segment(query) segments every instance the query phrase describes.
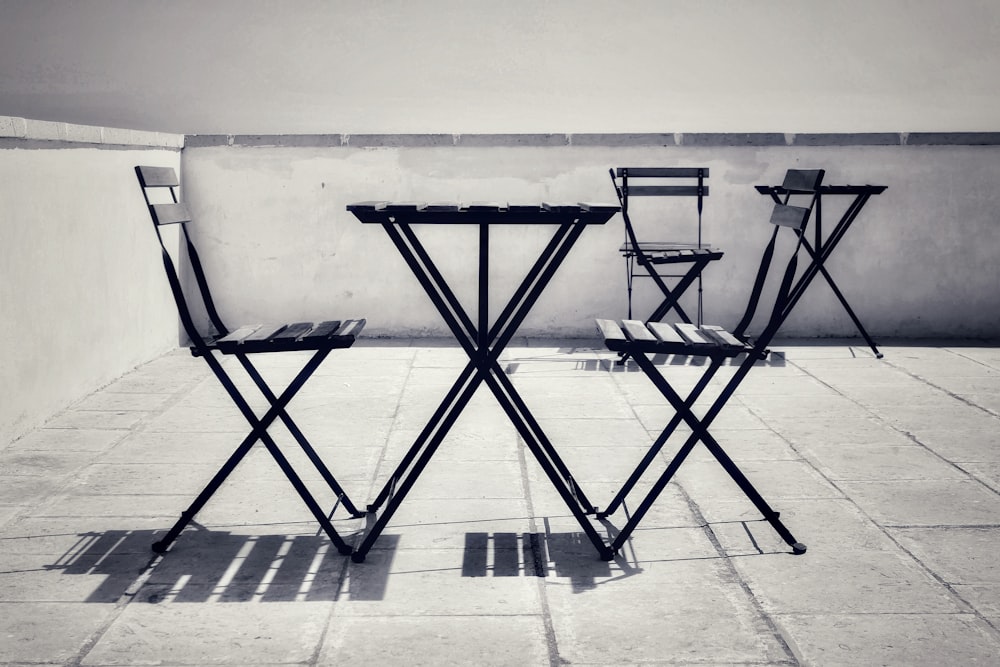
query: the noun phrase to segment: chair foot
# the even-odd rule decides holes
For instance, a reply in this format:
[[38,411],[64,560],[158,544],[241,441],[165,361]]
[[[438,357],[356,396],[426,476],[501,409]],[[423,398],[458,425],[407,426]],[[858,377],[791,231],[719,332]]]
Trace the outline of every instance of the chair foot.
[[884,357],[883,353],[879,352],[877,352],[875,356],[876,356],[877,359],[881,359]]
[[351,555],[351,560],[356,563],[361,563],[365,561],[366,555],[358,552],[352,552]]
[[799,542],[795,542],[792,546],[791,544],[793,553],[797,555],[800,555],[806,552],[807,548],[803,543]]
[[158,541],[153,543],[152,547],[152,551],[159,554],[163,554],[168,550],[169,544],[167,544],[162,541]]

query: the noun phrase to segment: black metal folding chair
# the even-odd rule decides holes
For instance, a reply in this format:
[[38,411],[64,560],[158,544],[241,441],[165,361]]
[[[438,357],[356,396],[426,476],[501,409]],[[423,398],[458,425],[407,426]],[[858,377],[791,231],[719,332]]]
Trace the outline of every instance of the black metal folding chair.
[[[790,187],[786,200],[775,204],[770,220],[774,228],[763,255],[744,316],[731,333],[718,326],[699,326],[689,323],[671,324],[656,322],[598,320],[597,324],[608,349],[631,356],[676,412],[620,491],[598,517],[605,518],[617,510],[656,457],[669,438],[682,422],[689,426],[691,433],[611,543],[616,552],[626,541],[697,443],[701,441],[776,531],[795,553],[804,553],[807,547],[795,539],[779,519],[779,513],[772,509],[710,433],[708,429],[751,369],[766,356],[766,349],[783,321],[789,299],[793,297],[799,250],[803,249],[803,232],[816,201],[824,170],[789,170],[786,182]],[[772,310],[760,335],[753,341],[745,333],[755,314],[773,261],[779,230],[782,226],[792,229],[796,237],[794,249],[785,266]],[[649,356],[666,354],[684,357],[705,357],[711,360],[701,378],[686,398],[681,398]],[[693,413],[693,405],[725,362],[738,357],[742,359],[735,371],[701,419]],[[805,206],[792,205],[789,198],[800,195],[808,199]]]
[[[662,168],[620,167],[609,171],[622,208],[626,235],[620,250],[626,261],[628,304],[628,318],[632,320],[632,303],[634,278],[651,278],[664,296],[659,306],[646,318],[646,322],[661,321],[672,309],[685,324],[693,322],[679,302],[686,290],[697,280],[698,287],[696,323],[700,326],[703,316],[702,272],[709,262],[721,259],[723,252],[710,246],[702,239],[702,215],[704,198],[709,195],[709,187],[706,183],[710,170],[704,167]],[[634,197],[693,197],[696,202],[697,217],[696,238],[679,241],[660,241],[640,240],[630,213],[630,200]],[[675,281],[673,285],[668,284],[668,280]]]
[[[365,325],[365,319],[330,320],[318,323],[302,322],[287,324],[251,325],[230,329],[224,324],[215,307],[200,260],[186,226],[192,219],[188,207],[177,199],[179,181],[173,168],[137,166],[135,170],[161,247],[165,269],[183,327],[190,340],[190,349],[194,356],[204,358],[251,427],[249,433],[163,539],[153,544],[153,551],[164,553],[258,441],[262,442],[330,539],[342,554],[349,555],[353,550],[336,531],[329,519],[341,504],[352,517],[363,516],[286,411],[286,406],[333,349],[351,347]],[[339,500],[331,512],[325,513],[266,430],[279,418]],[[160,226],[179,223],[190,265],[207,315],[216,332],[206,338],[197,330],[173,257],[164,240]],[[277,396],[248,358],[250,354],[282,352],[286,351],[310,351],[314,353],[284,391]],[[216,353],[235,356],[271,406],[262,416],[258,417],[224,369]],[[154,193],[168,191],[169,197]],[[154,199],[165,199],[161,204]]]

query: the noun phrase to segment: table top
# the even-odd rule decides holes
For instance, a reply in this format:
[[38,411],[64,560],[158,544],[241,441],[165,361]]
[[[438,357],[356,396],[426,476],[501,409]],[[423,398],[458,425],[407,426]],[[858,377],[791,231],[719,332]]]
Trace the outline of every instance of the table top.
[[[821,185],[819,191],[821,195],[832,194],[860,195],[861,194],[881,194],[889,186],[881,185],[872,185]],[[781,186],[758,185],[754,187],[760,194],[787,194],[788,190]]]
[[588,224],[604,224],[620,210],[620,206],[616,204],[586,203],[546,203],[522,204],[478,203],[437,203],[368,201],[349,204],[346,208],[364,223],[391,224],[561,224],[569,222]]

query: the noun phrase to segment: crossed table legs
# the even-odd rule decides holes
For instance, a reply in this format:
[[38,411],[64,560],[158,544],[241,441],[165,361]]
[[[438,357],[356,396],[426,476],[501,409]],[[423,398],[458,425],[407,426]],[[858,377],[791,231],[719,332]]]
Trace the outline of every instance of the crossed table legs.
[[558,228],[493,325],[489,325],[489,223],[479,223],[479,280],[478,321],[474,323],[441,274],[409,224],[395,220],[384,222],[383,227],[469,357],[468,361],[442,402],[369,507],[369,524],[362,540],[351,557],[361,563],[479,386],[485,382],[603,560],[611,560],[613,553],[586,516],[596,511],[581,489],[498,362],[500,355],[586,226],[580,219],[566,219]]

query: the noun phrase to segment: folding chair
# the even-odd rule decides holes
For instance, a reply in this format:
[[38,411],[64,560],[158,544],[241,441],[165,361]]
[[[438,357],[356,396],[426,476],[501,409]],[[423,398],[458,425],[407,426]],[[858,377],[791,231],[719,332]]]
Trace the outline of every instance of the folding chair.
[[[699,326],[689,323],[671,324],[656,322],[598,320],[597,324],[608,349],[631,356],[676,412],[631,476],[605,510],[596,513],[599,518],[605,518],[617,510],[682,421],[690,427],[691,433],[612,542],[612,549],[617,551],[626,541],[697,443],[702,442],[785,542],[791,546],[794,553],[804,553],[807,547],[795,539],[779,519],[779,513],[772,509],[710,433],[708,429],[754,365],[766,356],[766,349],[783,321],[785,309],[793,292],[799,252],[803,247],[803,231],[815,205],[824,174],[824,170],[789,170],[786,182],[790,187],[786,200],[775,204],[770,220],[774,228],[763,255],[744,316],[731,333],[718,326]],[[785,267],[772,310],[761,334],[753,341],[745,333],[755,314],[770,270],[779,231],[783,226],[792,229],[796,236],[794,249]],[[657,354],[667,354],[685,357],[706,357],[711,362],[698,382],[686,398],[681,398],[649,357]],[[742,356],[742,361],[702,418],[698,418],[691,409],[719,368],[727,361]],[[789,204],[791,197],[801,195],[807,199],[805,207]]]
[[[179,181],[173,168],[137,166],[135,170],[160,244],[166,273],[193,356],[204,358],[251,427],[250,432],[164,538],[153,544],[153,551],[164,553],[258,441],[263,443],[324,531],[342,554],[348,555],[353,551],[331,524],[330,518],[341,504],[354,518],[362,515],[286,411],[286,406],[333,349],[351,347],[365,325],[365,319],[331,320],[318,323],[298,322],[287,324],[249,325],[231,329],[224,324],[215,307],[200,260],[187,228],[192,219],[188,207],[177,199]],[[337,503],[329,514],[324,512],[267,431],[277,418],[282,422],[337,497]],[[216,333],[206,338],[197,329],[171,253],[164,241],[160,226],[179,223],[191,268],[207,315]],[[249,354],[310,350],[314,353],[284,391],[276,395],[249,359]],[[258,417],[224,369],[216,353],[235,356],[271,406],[262,416]],[[169,190],[169,201],[154,203],[155,193]]]
[[[724,252],[712,248],[702,240],[702,220],[703,202],[710,192],[706,182],[710,170],[704,167],[684,168],[650,168],[621,167],[609,171],[621,205],[626,235],[620,251],[626,261],[628,306],[628,319],[632,319],[632,301],[634,278],[639,277],[650,277],[664,295],[661,303],[645,321],[661,321],[672,309],[685,324],[693,322],[679,302],[684,292],[697,280],[698,287],[696,324],[702,324],[703,305],[702,272],[709,262],[720,259]],[[697,219],[697,238],[689,241],[640,241],[630,214],[630,200],[634,197],[693,197],[696,201]],[[686,184],[677,185],[675,179],[687,180]],[[668,285],[666,279],[677,280],[672,286]]]

